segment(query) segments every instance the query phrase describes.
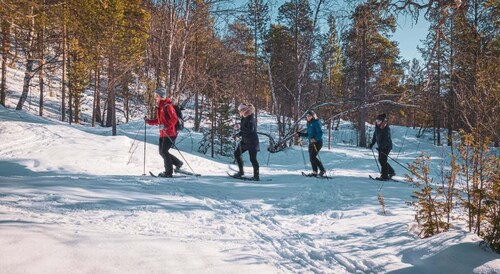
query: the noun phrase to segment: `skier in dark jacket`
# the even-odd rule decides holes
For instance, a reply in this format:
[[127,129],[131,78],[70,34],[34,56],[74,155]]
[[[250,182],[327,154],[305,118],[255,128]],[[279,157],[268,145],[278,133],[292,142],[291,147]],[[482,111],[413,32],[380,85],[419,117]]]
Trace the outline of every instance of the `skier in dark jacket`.
[[374,144],[377,143],[378,156],[378,160],[381,166],[381,176],[375,179],[382,180],[387,180],[394,176],[395,176],[395,171],[388,162],[388,156],[392,148],[392,143],[391,134],[387,119],[386,114],[381,114],[377,116],[375,123],[375,129],[372,140],[371,144],[369,146],[370,149],[373,149]]
[[239,172],[233,175],[234,177],[239,178],[244,175],[243,165],[243,161],[241,156],[244,152],[248,151],[253,168],[253,180],[259,181],[259,164],[257,160],[257,153],[260,149],[259,141],[257,133],[257,128],[255,116],[255,107],[251,104],[240,104],[238,108],[239,113],[242,118],[240,124],[240,131],[234,137],[241,137],[241,140],[236,149],[234,153],[234,156],[238,164]]
[[177,135],[177,131],[175,127],[178,118],[175,110],[172,104],[172,100],[169,98],[164,99],[166,92],[165,88],[159,88],[155,91],[156,111],[156,119],[145,119],[145,122],[149,125],[160,125],[159,152],[164,161],[164,167],[165,171],[160,173],[158,176],[163,177],[173,177],[173,165],[175,165],[178,170],[184,163],[169,153],[169,149],[174,146]]
[[[325,175],[325,169],[318,157],[319,152],[322,147],[323,143],[322,134],[321,123],[314,111],[311,110],[306,113],[307,127],[307,133],[297,132],[298,136],[307,137],[310,143],[308,148],[310,160],[313,172],[308,175],[313,177]],[[319,174],[317,173],[319,168]]]

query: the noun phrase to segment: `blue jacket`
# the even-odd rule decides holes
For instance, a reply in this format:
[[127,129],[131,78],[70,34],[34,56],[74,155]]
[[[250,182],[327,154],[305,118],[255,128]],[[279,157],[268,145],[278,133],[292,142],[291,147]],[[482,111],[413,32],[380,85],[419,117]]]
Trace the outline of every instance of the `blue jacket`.
[[305,137],[306,135],[310,143],[313,137],[314,138],[316,142],[322,142],[322,132],[321,123],[319,119],[312,119],[311,121],[307,123],[307,133],[299,133],[299,136]]

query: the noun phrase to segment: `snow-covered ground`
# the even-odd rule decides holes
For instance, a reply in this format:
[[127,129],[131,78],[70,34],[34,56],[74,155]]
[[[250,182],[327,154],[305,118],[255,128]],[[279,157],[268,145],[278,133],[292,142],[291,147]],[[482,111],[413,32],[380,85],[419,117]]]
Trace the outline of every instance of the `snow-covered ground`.
[[[182,155],[196,172],[204,176],[169,179],[143,176],[144,150],[144,125],[141,120],[119,126],[119,136],[110,136],[110,129],[91,128],[68,124],[0,107],[0,273],[415,273],[500,273],[500,256],[479,247],[480,238],[461,228],[459,219],[453,231],[425,239],[419,239],[414,233],[414,210],[404,203],[411,200],[412,188],[405,182],[379,182],[368,179],[368,175],[377,175],[377,167],[371,151],[349,145],[355,137],[346,122],[334,135],[334,147],[321,151],[320,156],[333,180],[322,180],[300,176],[300,171],[306,171],[303,155],[308,153],[298,146],[270,156],[266,150],[267,140],[261,138],[262,152],[258,155],[261,166],[261,177],[273,180],[257,182],[235,180],[226,175],[231,158],[211,158],[196,152],[201,135],[183,131],[178,140]],[[394,148],[393,155],[403,163],[411,162],[424,150],[433,156],[435,168],[448,153],[432,146],[428,140],[415,138],[413,129],[393,127]],[[158,128],[147,127],[146,171],[160,172],[162,165],[157,146]],[[272,118],[264,115],[258,118],[261,131],[271,131]],[[385,199],[386,211],[384,215],[377,199],[378,189]],[[406,170],[392,162],[400,180]],[[244,155],[247,173],[251,173],[248,155]]]

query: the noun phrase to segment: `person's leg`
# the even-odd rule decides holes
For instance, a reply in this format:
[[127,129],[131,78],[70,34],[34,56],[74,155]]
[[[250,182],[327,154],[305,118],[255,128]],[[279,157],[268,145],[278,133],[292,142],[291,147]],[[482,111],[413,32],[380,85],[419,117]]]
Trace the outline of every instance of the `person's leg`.
[[380,150],[379,151],[379,155],[378,159],[381,167],[381,178],[386,179],[388,178],[388,165],[387,161],[388,159],[387,155],[384,151]]
[[166,137],[160,137],[159,140],[159,153],[163,159],[164,165],[164,172],[160,173],[163,176],[167,174],[167,165],[168,161],[167,158],[169,158],[168,153],[168,148],[167,146],[169,142],[168,142]]
[[173,143],[172,144],[172,139],[168,137],[165,137],[164,143],[164,147],[163,151],[164,155],[164,160],[165,172],[167,176],[172,176],[173,172],[173,167],[172,156],[169,152],[169,149],[172,147]]
[[[388,161],[387,159],[387,161],[386,165],[387,163],[388,172],[388,176],[391,177],[395,176],[395,171]],[[386,152],[387,158],[390,153],[390,151],[391,150],[387,151]],[[385,154],[385,151],[384,152]]]
[[[171,160],[172,164],[178,168],[183,165],[183,162],[181,161],[175,156],[169,153]],[[174,148],[175,144],[176,137],[170,137],[171,143],[171,147],[169,148]]]
[[244,174],[243,165],[243,160],[241,156],[244,151],[240,142],[234,152],[234,156],[236,161],[238,165],[239,173],[240,176]]
[[313,171],[313,173],[317,174],[318,173],[318,169],[319,167],[320,171],[324,171],[324,168],[321,162],[317,157],[320,149],[321,149],[322,145],[321,143],[311,143],[309,146],[309,152],[310,160]]
[[313,144],[316,152],[316,164],[319,169],[321,175],[325,174],[326,171],[323,165],[318,156],[323,144],[321,143],[323,142],[317,142]]
[[252,164],[253,168],[254,178],[255,180],[259,180],[259,164],[257,158],[257,151],[249,151],[250,160]]

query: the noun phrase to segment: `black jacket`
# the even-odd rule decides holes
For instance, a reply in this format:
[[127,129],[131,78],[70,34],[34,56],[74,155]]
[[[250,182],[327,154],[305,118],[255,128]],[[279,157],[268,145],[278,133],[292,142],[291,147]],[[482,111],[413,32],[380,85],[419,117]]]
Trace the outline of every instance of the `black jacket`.
[[258,140],[256,121],[254,114],[250,115],[241,119],[240,128],[240,132],[237,134],[242,137],[241,142],[241,143],[245,145],[247,149],[252,150],[259,150],[259,138]]
[[383,128],[378,127],[380,126],[375,126],[375,129],[372,140],[371,145],[375,144],[376,141],[378,148],[384,151],[390,151],[392,148],[392,142],[390,129],[388,125]]

